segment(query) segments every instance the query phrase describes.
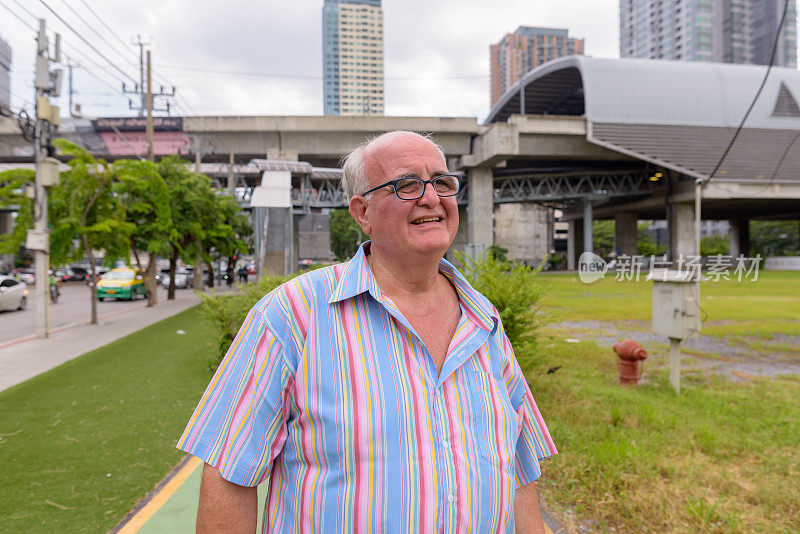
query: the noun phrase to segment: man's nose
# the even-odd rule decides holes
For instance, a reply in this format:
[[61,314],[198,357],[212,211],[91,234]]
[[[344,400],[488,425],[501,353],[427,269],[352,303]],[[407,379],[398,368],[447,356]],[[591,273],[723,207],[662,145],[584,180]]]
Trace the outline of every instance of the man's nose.
[[440,203],[440,198],[438,194],[431,183],[427,183],[423,192],[423,196],[416,200],[419,205],[435,206]]

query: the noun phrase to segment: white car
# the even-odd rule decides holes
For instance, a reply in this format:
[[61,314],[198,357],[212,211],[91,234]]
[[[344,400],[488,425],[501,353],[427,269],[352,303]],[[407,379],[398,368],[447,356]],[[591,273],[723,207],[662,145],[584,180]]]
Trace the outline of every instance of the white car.
[[27,300],[28,290],[25,284],[19,280],[8,276],[0,275],[0,310],[22,310],[26,308],[27,304]]

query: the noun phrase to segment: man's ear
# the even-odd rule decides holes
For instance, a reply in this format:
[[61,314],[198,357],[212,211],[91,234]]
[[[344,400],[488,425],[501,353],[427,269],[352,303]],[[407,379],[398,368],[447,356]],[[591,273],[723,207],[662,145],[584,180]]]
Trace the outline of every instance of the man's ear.
[[371,234],[371,226],[367,212],[368,204],[366,199],[363,196],[357,195],[352,197],[349,204],[349,212],[365,234]]

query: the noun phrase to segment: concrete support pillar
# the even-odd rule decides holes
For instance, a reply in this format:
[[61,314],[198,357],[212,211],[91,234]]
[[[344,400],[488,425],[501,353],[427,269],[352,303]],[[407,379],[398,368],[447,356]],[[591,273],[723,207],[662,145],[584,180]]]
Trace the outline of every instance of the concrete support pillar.
[[729,236],[730,250],[729,254],[734,258],[740,255],[749,256],[749,220],[729,220]]
[[638,252],[637,242],[638,240],[637,214],[633,212],[619,212],[614,215],[615,227],[615,251],[618,256],[621,255],[635,256]]
[[474,246],[477,251],[485,250],[494,244],[493,211],[493,174],[491,168],[474,168],[469,171],[468,200],[468,219],[467,244]]
[[590,200],[584,199],[583,204],[583,252],[593,252],[593,225],[592,204]]
[[567,268],[570,270],[577,270],[577,262],[582,252],[583,236],[583,226],[580,220],[571,220],[569,222],[567,242]]
[[694,249],[694,202],[678,202],[671,205],[670,219],[668,220],[668,224],[670,236],[669,254],[671,262],[676,262],[682,254],[684,259],[695,254]]
[[465,247],[467,243],[467,229],[469,225],[469,217],[467,207],[463,206],[458,206],[459,220],[459,228],[452,244],[445,256],[446,258],[460,268],[461,266],[456,257],[456,253],[465,254]]

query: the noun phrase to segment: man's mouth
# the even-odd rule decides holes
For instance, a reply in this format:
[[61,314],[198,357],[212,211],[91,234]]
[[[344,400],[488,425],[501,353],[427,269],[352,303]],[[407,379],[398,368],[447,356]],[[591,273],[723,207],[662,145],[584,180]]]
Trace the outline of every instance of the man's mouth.
[[420,224],[430,222],[440,222],[442,219],[442,217],[421,217],[411,221],[411,224],[419,225]]

